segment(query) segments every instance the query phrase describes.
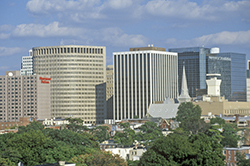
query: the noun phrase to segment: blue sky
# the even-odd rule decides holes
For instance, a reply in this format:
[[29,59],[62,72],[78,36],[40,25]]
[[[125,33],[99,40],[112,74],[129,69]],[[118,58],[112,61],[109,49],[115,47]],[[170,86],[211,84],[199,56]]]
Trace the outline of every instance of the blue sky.
[[0,5],[0,75],[4,75],[4,71],[11,70],[20,70],[21,62],[21,56],[28,56],[28,50],[33,47],[59,45],[64,44],[91,45],[106,46],[107,52],[107,64],[112,64],[112,52],[123,51],[127,51],[130,47],[145,46],[149,44],[159,47],[169,48],[202,46],[207,47],[219,47],[221,52],[234,52],[247,54],[247,59],[250,59],[250,1],[210,0],[108,0],[104,1],[100,0],[1,0]]

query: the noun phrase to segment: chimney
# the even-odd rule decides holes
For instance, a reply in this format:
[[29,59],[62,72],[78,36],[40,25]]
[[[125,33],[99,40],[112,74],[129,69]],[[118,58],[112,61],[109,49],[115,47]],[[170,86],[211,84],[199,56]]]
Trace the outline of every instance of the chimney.
[[238,126],[239,117],[239,114],[235,114],[236,119],[235,117],[235,122]]

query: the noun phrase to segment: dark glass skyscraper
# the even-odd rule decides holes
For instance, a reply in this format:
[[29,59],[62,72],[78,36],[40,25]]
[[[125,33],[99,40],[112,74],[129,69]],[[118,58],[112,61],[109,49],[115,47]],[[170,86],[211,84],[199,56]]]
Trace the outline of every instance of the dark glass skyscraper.
[[220,53],[216,55],[219,57],[224,57],[231,58],[231,98],[229,98],[229,100],[236,101],[246,101],[246,54],[236,53],[228,52],[230,53]]
[[196,91],[202,89],[206,89],[206,74],[214,74],[216,73],[221,74],[221,81],[222,79],[221,88],[221,95],[227,99],[231,101],[246,101],[246,71],[245,67],[246,59],[246,55],[237,53],[219,53],[219,49],[217,48],[190,47],[192,48],[177,48],[169,49],[169,52],[178,52],[178,70],[179,88],[179,92],[181,87],[180,82],[182,71],[183,61],[185,62],[187,81],[190,97],[196,97]]
[[206,68],[207,74],[215,74],[217,73],[222,75],[220,76],[222,77],[218,78],[222,80],[220,87],[220,92],[223,97],[224,95],[226,99],[230,99],[231,97],[231,62],[231,58],[225,57],[217,57],[216,54],[210,54],[210,55],[206,57]]
[[190,97],[196,97],[196,90],[201,89],[206,89],[206,55],[210,52],[210,48],[196,47],[193,47],[189,48],[177,48],[169,49],[169,52],[177,52],[178,54],[178,75],[179,91],[180,93],[181,85],[181,79],[183,66],[183,62],[185,62],[186,74],[187,81],[189,93]]

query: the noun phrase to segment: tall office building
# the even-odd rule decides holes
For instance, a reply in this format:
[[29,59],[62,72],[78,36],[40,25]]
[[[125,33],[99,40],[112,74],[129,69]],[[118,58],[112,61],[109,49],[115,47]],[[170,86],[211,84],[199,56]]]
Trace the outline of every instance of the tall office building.
[[183,62],[185,62],[186,75],[188,88],[190,97],[196,97],[196,93],[197,89],[206,89],[206,55],[211,52],[209,48],[197,47],[193,47],[191,48],[175,48],[169,49],[169,52],[177,52],[178,54],[178,73],[179,91],[181,88],[181,82],[183,66]]
[[145,47],[148,49],[140,48],[131,48],[130,51],[124,52],[117,52],[113,53],[114,69],[114,111],[113,116],[114,120],[128,119],[136,117],[142,118],[146,115],[149,105],[157,101],[163,101],[167,97],[172,98],[177,98],[178,94],[178,58],[177,53],[173,53],[162,51],[166,49],[159,48],[150,46],[152,47]]
[[113,65],[108,65],[107,69],[106,70],[106,92],[107,108],[107,119],[113,119]]
[[90,124],[103,123],[106,116],[106,88],[105,84],[106,80],[106,48],[99,46],[88,46],[68,45],[63,46],[59,46],[37,47],[33,48],[33,57],[34,63],[33,69],[35,74],[45,74],[51,76],[51,111],[53,117],[71,117],[82,118],[85,122]]
[[[187,77],[187,81],[190,97],[196,97],[197,90],[206,90],[206,74],[221,74],[221,95],[227,99],[231,101],[246,101],[246,69],[245,71],[246,56],[245,54],[231,53],[220,53],[219,48],[212,48],[194,47],[189,48],[177,48],[169,49],[170,52],[178,52],[178,62],[179,80],[181,77],[181,73],[183,61],[185,61],[186,73]],[[179,83],[179,90],[181,85]]]
[[20,71],[6,71],[4,76],[0,76],[0,121],[18,121],[20,117],[27,117],[36,118],[40,119],[51,118],[50,105],[50,77],[46,76],[37,75],[25,76],[20,76]]
[[20,73],[22,75],[32,75],[33,73],[33,59],[32,50],[29,50],[29,56],[24,56],[22,57],[22,61]]
[[206,70],[208,74],[215,74],[217,73],[221,75],[221,76],[217,77],[222,81],[220,85],[220,94],[221,96],[225,96],[226,99],[231,99],[231,91],[232,93],[231,86],[232,86],[231,79],[231,58],[225,57],[219,57],[215,55],[217,54],[207,54],[210,55],[206,57],[207,61],[206,66]]
[[231,96],[229,99],[229,100],[234,101],[246,101],[246,54],[229,52],[225,52],[227,53],[221,53],[217,54],[217,57],[223,57],[230,58],[231,60]]

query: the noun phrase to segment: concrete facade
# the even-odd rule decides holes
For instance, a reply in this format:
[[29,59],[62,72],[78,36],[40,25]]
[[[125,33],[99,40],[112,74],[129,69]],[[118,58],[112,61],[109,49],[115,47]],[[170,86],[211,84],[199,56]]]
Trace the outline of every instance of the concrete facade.
[[214,96],[216,97],[209,97],[205,100],[207,101],[201,101],[193,102],[194,105],[198,105],[201,107],[202,111],[202,115],[207,115],[210,113],[214,115],[220,115],[220,114],[224,116],[232,116],[236,114],[238,114],[242,116],[250,116],[250,102],[231,102],[227,100],[226,100],[222,97]]
[[172,53],[163,51],[147,50],[143,50],[143,48],[138,51],[117,52],[113,53],[114,69],[114,108],[113,116],[114,120],[132,119],[137,115],[140,119],[146,115],[149,105],[157,101],[163,101],[166,96],[172,99],[177,98],[178,92],[178,58],[177,53]]
[[86,124],[90,124],[103,123],[106,116],[106,84],[105,86],[106,78],[106,47],[97,46],[62,45],[64,46],[59,46],[37,47],[33,48],[33,70],[35,74],[51,75],[51,109],[52,117],[74,117],[83,119]]
[[20,72],[21,75],[33,75],[33,57],[32,50],[29,50],[29,56],[23,56],[22,59],[22,63],[21,67],[22,65]]
[[106,70],[106,81],[107,79],[106,84],[106,93],[107,109],[107,119],[113,119],[113,65],[109,65]]
[[46,76],[38,75],[31,75],[21,76],[19,71],[6,71],[4,76],[0,76],[0,121],[6,122],[7,121],[18,121],[20,117],[27,117],[39,119],[51,118],[50,105],[50,77]]
[[0,130],[3,130],[13,128],[20,126],[25,126],[29,124],[30,122],[30,118],[28,117],[20,117],[18,121],[6,122],[1,122],[0,120]]

